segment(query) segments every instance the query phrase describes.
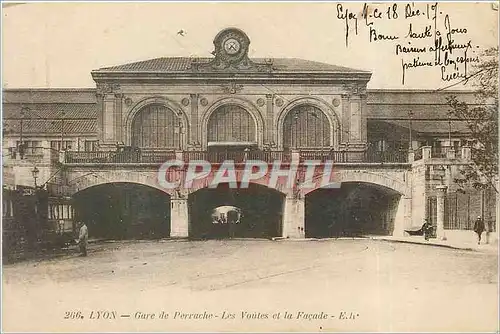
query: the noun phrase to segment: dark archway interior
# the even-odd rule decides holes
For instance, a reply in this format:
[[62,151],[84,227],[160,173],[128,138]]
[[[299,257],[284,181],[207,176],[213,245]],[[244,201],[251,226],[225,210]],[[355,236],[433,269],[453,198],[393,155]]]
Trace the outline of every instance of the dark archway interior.
[[170,233],[170,196],[158,190],[144,185],[129,183],[108,183],[83,190],[74,195],[75,218],[87,222],[90,237],[113,239],[146,239],[168,237]]
[[[281,236],[282,221],[284,200],[284,195],[276,191],[260,185],[250,184],[248,188],[244,189],[231,189],[228,184],[221,184],[216,188],[212,189],[208,188],[201,189],[189,195],[190,236],[194,238],[227,238],[231,237],[240,238],[268,238]],[[241,217],[238,223],[215,223],[212,218],[212,213],[214,209],[223,206],[233,206],[241,210]]]
[[312,237],[316,238],[373,235],[390,235],[393,230],[395,216],[400,197],[400,194],[388,188],[366,183],[343,183],[339,189],[318,189],[306,195],[305,212],[305,227],[306,237]]

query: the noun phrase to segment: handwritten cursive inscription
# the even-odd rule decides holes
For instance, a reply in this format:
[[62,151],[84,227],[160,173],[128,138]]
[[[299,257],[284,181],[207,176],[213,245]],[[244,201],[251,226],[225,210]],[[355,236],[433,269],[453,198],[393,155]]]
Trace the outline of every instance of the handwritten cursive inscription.
[[[343,20],[345,32],[345,45],[349,48],[349,40],[355,36],[365,35],[368,42],[392,48],[395,54],[401,61],[401,81],[403,85],[408,81],[411,73],[425,68],[434,70],[443,82],[459,80],[467,81],[471,76],[470,72],[471,64],[479,62],[478,46],[468,37],[468,28],[453,21],[450,13],[443,12],[438,3],[410,3],[387,3],[374,5],[365,3],[359,12],[359,4],[336,4],[337,19]],[[398,31],[387,31],[387,23],[382,29],[381,22],[403,21],[404,30],[399,29],[400,25],[398,25]]]

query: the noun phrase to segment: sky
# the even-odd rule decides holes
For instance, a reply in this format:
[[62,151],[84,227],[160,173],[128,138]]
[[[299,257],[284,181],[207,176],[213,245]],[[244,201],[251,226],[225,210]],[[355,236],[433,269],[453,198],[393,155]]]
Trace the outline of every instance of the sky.
[[[455,44],[470,45],[465,56],[464,49],[455,50],[451,60],[461,56],[475,58],[486,48],[498,45],[498,8],[489,3],[439,3],[435,21],[427,3],[399,3],[393,12],[393,3],[370,3],[366,12],[372,17],[361,18],[364,3],[186,3],[33,3],[4,7],[2,11],[2,75],[4,88],[49,88],[96,87],[89,72],[98,68],[160,57],[179,56],[211,57],[214,36],[224,28],[232,26],[242,29],[251,38],[249,57],[276,57],[299,58],[371,71],[373,75],[368,87],[374,89],[434,89],[446,87],[463,79],[444,81],[441,66],[428,66],[410,67],[416,62],[434,62],[435,54],[429,50],[435,39],[435,29],[444,37],[453,30],[452,38]],[[454,70],[452,64],[445,69],[445,74],[465,73],[465,63],[459,63]],[[425,52],[396,53],[397,43],[402,47],[426,48]],[[417,38],[407,37],[411,25],[413,34],[424,34],[427,26],[431,28],[433,37]],[[471,75],[473,62],[467,62],[467,72]],[[348,42],[346,46],[346,24],[349,32]],[[454,89],[465,88],[463,84],[457,84]],[[180,29],[186,32],[184,36],[177,34]],[[398,37],[392,40],[379,35]]]

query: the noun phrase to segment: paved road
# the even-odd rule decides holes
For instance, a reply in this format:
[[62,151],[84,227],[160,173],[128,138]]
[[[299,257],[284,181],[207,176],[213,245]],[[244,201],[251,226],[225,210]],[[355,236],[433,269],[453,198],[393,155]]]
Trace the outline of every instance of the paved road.
[[[451,331],[492,331],[498,328],[497,255],[420,245],[414,245],[372,240],[335,240],[315,241],[214,240],[208,241],[121,242],[92,245],[88,258],[77,257],[73,254],[56,259],[39,262],[33,261],[4,266],[4,330],[31,331],[219,331],[224,330],[269,331]],[[91,319],[101,310],[116,311],[117,320]],[[83,319],[63,319],[67,311],[82,311]],[[154,313],[155,319],[135,319],[138,311],[142,318]],[[169,319],[158,319],[163,310]],[[292,319],[284,319],[286,312]],[[131,315],[122,319],[120,315]]]

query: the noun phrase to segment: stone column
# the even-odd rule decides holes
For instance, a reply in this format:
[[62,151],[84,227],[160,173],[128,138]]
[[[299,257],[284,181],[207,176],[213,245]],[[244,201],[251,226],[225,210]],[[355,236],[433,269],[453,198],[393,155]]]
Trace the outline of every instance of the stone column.
[[199,117],[198,112],[198,103],[199,95],[197,94],[190,94],[191,102],[191,122],[190,133],[191,135],[190,142],[194,144],[198,142],[199,141],[198,134],[198,121]]
[[350,112],[349,136],[349,141],[353,143],[358,144],[362,141],[363,137],[362,120],[362,99],[358,96],[351,96],[350,103],[349,114]]
[[411,225],[411,205],[412,205],[411,201],[412,199],[408,197],[401,196],[399,200],[395,209],[396,212],[394,218],[394,223],[393,236],[397,237],[401,237],[405,235],[404,230]]
[[122,118],[123,100],[124,94],[122,93],[115,93],[114,96],[115,96],[114,117],[114,123],[115,141],[120,142],[124,142],[123,130]]
[[441,185],[443,186],[438,186],[436,187],[438,191],[437,196],[437,219],[436,236],[438,240],[446,240],[445,232],[444,228],[445,208],[445,195],[447,190],[447,186]]
[[284,238],[300,239],[305,238],[305,202],[304,198],[295,198],[291,195],[287,195],[285,199],[284,211],[283,220],[283,231],[282,233]]
[[170,223],[171,227],[170,232],[170,236],[174,238],[185,238],[189,236],[189,228],[188,205],[188,200],[185,198],[173,198],[170,200],[171,204],[171,219]]
[[341,131],[340,139],[340,143],[338,144],[344,144],[346,147],[349,141],[350,125],[350,94],[343,94],[341,95],[342,99],[342,116],[340,129],[337,130]]
[[272,94],[266,94],[266,118],[265,127],[266,131],[265,138],[264,142],[267,144],[271,144],[273,141],[274,118],[274,102],[273,104],[274,99],[274,95]]
[[115,149],[116,145],[116,135],[115,131],[116,127],[115,122],[115,98],[113,94],[108,94],[104,96],[102,115],[102,138],[100,144],[101,148],[105,147],[109,150]]

